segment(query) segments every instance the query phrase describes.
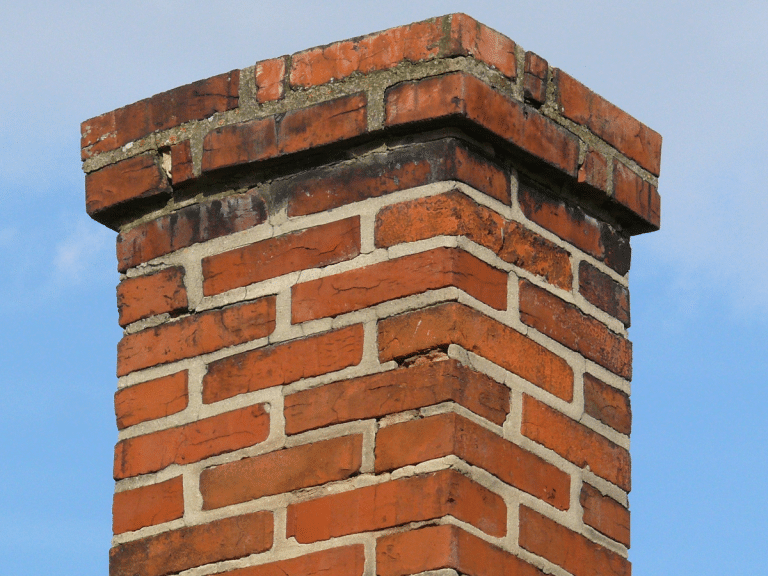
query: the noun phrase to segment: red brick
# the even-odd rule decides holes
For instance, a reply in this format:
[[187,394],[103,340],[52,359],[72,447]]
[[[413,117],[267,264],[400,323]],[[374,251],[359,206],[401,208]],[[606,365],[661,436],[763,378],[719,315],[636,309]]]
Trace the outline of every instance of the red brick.
[[523,548],[540,556],[561,567],[575,576],[630,576],[631,572],[630,564],[626,559],[611,551],[566,528],[554,521],[524,506],[520,506],[520,544]]
[[629,292],[627,288],[586,261],[581,261],[579,265],[579,292],[588,301],[605,312],[620,320],[627,328],[630,324],[630,313]]
[[622,163],[614,160],[613,172],[614,199],[640,217],[649,225],[648,231],[658,230],[660,226],[660,198],[656,186],[643,179]]
[[542,104],[546,101],[547,82],[548,62],[533,52],[526,52],[525,56],[524,93],[525,100],[530,100],[538,104]]
[[350,545],[307,554],[298,557],[240,569],[226,572],[226,576],[326,576],[330,573],[334,576],[362,576],[365,562],[365,554],[363,545]]
[[569,204],[562,200],[539,191],[527,184],[521,184],[518,193],[520,206],[526,217],[580,249],[590,254],[623,275],[629,271],[631,256],[629,238],[615,230],[609,225],[586,214],[581,207]]
[[584,512],[583,519],[585,523],[605,535],[629,547],[630,543],[630,511],[612,498],[603,495],[595,488],[584,482],[580,496],[580,502]]
[[517,557],[453,525],[438,525],[385,536],[378,539],[376,545],[376,558],[377,576],[403,576],[447,568],[471,576],[543,576],[541,571]]
[[569,256],[566,251],[516,222],[505,221],[498,213],[476,203],[459,191],[452,191],[444,194],[408,201],[386,207],[379,211],[376,220],[376,246],[386,247],[405,242],[412,242],[441,235],[463,236],[495,252],[504,260],[543,277],[559,287],[570,290],[572,286],[572,276]]
[[629,396],[617,389],[612,387],[589,374],[584,373],[584,392],[585,412],[589,415],[620,432],[629,435],[631,431],[631,425],[632,417]]
[[362,435],[353,435],[289,448],[225,464],[204,470],[200,478],[200,489],[203,499],[203,510],[209,510],[257,499],[266,496],[290,492],[300,489],[342,480],[359,473],[362,460]]
[[275,297],[271,296],[225,308],[201,313],[125,336],[118,345],[118,376],[122,376],[136,370],[204,354],[229,346],[268,336],[275,328]]
[[292,322],[297,323],[366,308],[385,301],[450,286],[455,286],[492,307],[502,310],[506,308],[507,273],[492,267],[466,252],[456,248],[438,248],[429,251],[403,257],[295,285],[292,289]]
[[468,523],[493,536],[502,537],[506,532],[506,506],[501,497],[453,470],[444,470],[431,474],[401,479],[289,505],[287,512],[287,538],[294,537],[300,543],[309,543],[346,535],[383,529],[419,521],[431,520],[449,515]]
[[115,123],[115,113],[112,111],[81,123],[81,158],[83,161],[101,152],[112,150],[118,147]]
[[267,209],[264,199],[253,190],[245,193],[191,205],[180,209],[171,214],[137,226],[119,234],[117,240],[118,271],[124,272],[128,269],[155,258],[197,243],[228,235],[253,227],[266,221],[267,217]]
[[272,189],[276,197],[289,197],[288,216],[297,216],[320,212],[373,197],[438,181],[459,180],[509,205],[510,199],[510,187],[508,175],[496,165],[471,152],[459,141],[452,139],[416,144],[361,156],[351,162],[324,167],[305,174],[279,181]]
[[151,380],[118,390],[114,398],[117,426],[119,430],[143,422],[175,414],[185,409],[188,404],[188,374],[185,370],[171,375]]
[[118,534],[174,520],[183,517],[184,511],[183,486],[182,476],[178,476],[166,481],[116,493],[113,498],[113,533]]
[[279,123],[278,132],[279,149],[281,154],[285,154],[317,147],[361,135],[367,131],[367,95],[363,92],[343,97],[304,108],[287,112]]
[[292,86],[309,87],[341,80],[356,72],[365,73],[389,69],[404,61],[416,62],[438,56],[440,49],[440,41],[443,37],[443,19],[439,18],[394,28],[366,36],[356,40],[343,41],[297,53],[292,56],[290,82]]
[[214,521],[204,524],[187,527],[115,546],[110,551],[110,576],[165,576],[207,564],[240,558],[269,550],[273,541],[273,517],[271,512],[262,511]]
[[317,376],[359,364],[362,358],[364,332],[360,324],[285,343],[268,346],[221,359],[210,364],[207,373],[203,379],[203,402],[207,404],[248,392],[291,383],[301,379]]
[[484,357],[562,399],[570,402],[573,397],[573,374],[571,368],[564,360],[515,330],[496,321],[469,307],[456,303],[447,303],[384,319],[379,322],[378,339],[380,360],[385,361],[410,356],[417,352],[445,346],[453,343]]
[[451,20],[450,39],[448,56],[469,55],[497,69],[510,79],[516,78],[516,45],[512,40],[466,15],[461,13],[457,13],[449,16]]
[[141,199],[153,199],[169,197],[171,192],[171,187],[156,155],[150,153],[123,160],[86,175],[86,210],[91,217],[98,219],[104,219],[98,215],[109,209],[126,202]]
[[377,432],[375,454],[375,466],[378,473],[424,462],[449,455],[455,455],[470,464],[486,470],[504,482],[531,494],[562,510],[569,508],[570,477],[558,468],[488,430],[457,414],[449,413],[388,426]]
[[209,296],[286,274],[292,272],[325,266],[353,258],[360,254],[360,217],[356,216],[328,224],[321,225],[252,244],[216,255],[207,257],[202,260],[204,295]]
[[289,395],[285,397],[286,434],[294,434],[339,423],[377,417],[452,401],[499,425],[504,422],[509,411],[509,390],[486,376],[463,366],[453,359],[428,363],[328,384]]
[[184,269],[174,266],[155,273],[123,280],[117,287],[117,300],[119,315],[119,325],[125,326],[138,320],[162,313],[174,313],[185,311],[188,305],[186,290],[184,283]]
[[608,162],[605,156],[596,150],[589,149],[582,164],[579,169],[578,176],[578,182],[587,184],[602,191],[607,193],[609,191],[608,184]]
[[161,470],[172,464],[186,464],[199,461],[220,454],[236,450],[257,444],[266,440],[269,433],[269,416],[265,411],[263,405],[259,404],[210,417],[180,426],[122,440],[116,445],[114,463],[114,478],[117,480]]
[[185,140],[170,147],[171,159],[171,179],[174,186],[178,185],[195,177],[193,163],[190,141]]
[[203,143],[202,168],[203,173],[218,169],[276,157],[278,152],[276,125],[274,115],[266,118],[249,121],[217,128],[206,134]]
[[256,99],[259,103],[278,100],[282,99],[285,95],[286,57],[284,57],[275,58],[258,62],[255,67]]
[[582,125],[635,161],[647,170],[658,177],[660,170],[661,136],[623,111],[593,92],[561,70],[555,70],[554,77],[558,92],[558,101],[563,115],[577,123]]
[[567,460],[582,468],[588,467],[594,474],[615,484],[627,492],[631,489],[630,460],[629,453],[623,448],[583,425],[525,394],[523,404],[522,434],[552,450]]
[[584,314],[576,307],[525,280],[520,280],[520,317],[523,322],[609,370],[627,379],[632,378],[632,346],[630,341],[611,331],[601,322]]
[[576,137],[535,110],[527,108],[496,91],[479,79],[460,72],[410,82],[405,82],[388,89],[385,96],[386,125],[391,126],[450,117],[463,118],[478,125],[570,175],[575,176],[578,168],[579,145]]

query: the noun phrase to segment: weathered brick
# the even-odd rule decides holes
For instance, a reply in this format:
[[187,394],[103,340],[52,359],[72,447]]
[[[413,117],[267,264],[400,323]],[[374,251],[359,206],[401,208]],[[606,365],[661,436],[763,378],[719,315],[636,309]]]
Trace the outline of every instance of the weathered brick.
[[624,490],[629,491],[631,487],[630,458],[627,450],[615,444],[603,436],[529,396],[524,395],[522,433],[536,442],[552,450],[567,460],[582,468],[588,467],[595,474],[615,484]]
[[525,69],[524,78],[524,97],[538,104],[542,104],[546,101],[548,62],[533,52],[526,52],[524,65]]
[[119,234],[117,240],[118,271],[124,272],[128,269],[155,258],[197,243],[221,237],[253,227],[266,221],[267,217],[267,208],[264,200],[255,190],[245,193],[191,205],[180,209],[171,214],[137,226]]
[[494,268],[463,250],[452,248],[438,248],[432,250],[344,272],[334,275],[298,284],[292,287],[292,323],[298,323],[318,318],[337,315],[371,306],[389,300],[450,286],[455,286],[496,309],[506,309],[507,273]]
[[561,70],[554,70],[554,78],[557,88],[559,105],[563,115],[577,123],[583,125],[656,176],[660,173],[661,136],[620,109],[593,92]]
[[203,142],[202,171],[204,173],[219,169],[276,157],[278,155],[277,128],[274,115],[265,118],[219,127],[206,134]]
[[620,432],[629,435],[631,431],[631,424],[632,418],[629,395],[606,384],[588,373],[584,373],[584,394],[585,412],[589,415]]
[[578,138],[532,108],[528,108],[496,91],[482,81],[465,73],[459,72],[396,85],[385,92],[386,126],[393,126],[442,118],[456,117],[479,125],[530,154],[550,164],[572,176],[576,176],[579,152]]
[[497,424],[503,424],[509,411],[509,390],[486,376],[463,366],[454,360],[433,362],[328,384],[289,395],[285,397],[286,434],[294,434],[339,423],[370,418],[378,418],[385,415],[424,407],[448,401],[452,401]]
[[117,545],[110,550],[110,576],[164,576],[207,564],[240,558],[269,550],[273,541],[273,514],[267,511],[261,511],[184,528]]
[[435,473],[401,479],[289,505],[287,512],[287,537],[295,537],[299,543],[310,543],[345,535],[382,529],[409,523],[439,518],[449,515],[468,523],[493,536],[504,536],[506,532],[506,506],[501,497],[453,470],[444,470]]
[[510,186],[508,174],[493,163],[470,151],[460,141],[448,138],[436,141],[400,147],[384,152],[377,152],[358,157],[354,161],[325,167],[279,181],[271,187],[276,197],[289,199],[288,216],[297,216],[320,212],[373,197],[438,181],[455,180],[461,181],[506,204],[510,203]]
[[365,554],[363,545],[353,545],[343,547],[333,548],[303,555],[298,557],[225,572],[227,576],[326,576],[330,574],[334,576],[362,576],[365,563]]
[[416,464],[449,455],[455,455],[470,464],[484,469],[508,484],[527,492],[562,510],[569,508],[570,477],[560,469],[475,423],[453,412],[388,426],[377,432],[375,454],[375,466],[378,473]]
[[360,253],[360,217],[356,216],[327,224],[321,225],[262,241],[216,255],[203,258],[202,262],[204,295],[209,296],[292,272],[325,266],[353,258]]
[[614,199],[640,217],[648,224],[648,231],[658,230],[660,226],[660,198],[656,186],[638,176],[635,172],[616,159],[613,166]]
[[463,236],[495,252],[504,260],[543,277],[559,287],[570,290],[572,286],[572,275],[569,255],[566,251],[516,222],[506,221],[497,213],[477,203],[459,191],[451,191],[444,194],[408,201],[385,207],[377,213],[375,237],[377,247],[386,247],[405,242],[412,242],[441,235],[458,235]]
[[126,279],[120,282],[117,288],[117,302],[119,314],[119,325],[125,326],[131,323],[157,314],[182,312],[186,310],[188,305],[186,289],[184,283],[184,269],[177,267],[165,269],[155,273]]
[[584,482],[580,495],[580,503],[583,509],[583,517],[584,523],[594,528],[603,534],[629,547],[630,543],[630,514],[629,510],[613,499],[600,493],[597,489]]
[[537,190],[530,185],[524,183],[519,187],[518,196],[520,206],[526,217],[580,249],[590,254],[623,275],[629,271],[631,256],[629,238],[614,229],[607,223],[601,222],[586,214],[581,207],[573,205]]
[[573,397],[573,372],[565,361],[542,346],[511,328],[496,321],[469,307],[456,303],[447,303],[384,319],[379,322],[378,336],[379,354],[381,361],[385,361],[409,356],[420,351],[456,344],[493,362],[566,401],[571,401]]
[[85,160],[101,152],[112,150],[118,147],[114,111],[97,116],[81,123],[81,159]]
[[376,558],[377,576],[404,576],[439,569],[452,569],[469,576],[542,576],[543,572],[515,556],[453,525],[439,525],[383,536],[376,541]]
[[195,177],[193,163],[190,141],[186,140],[170,146],[171,160],[171,179],[174,187]]
[[355,435],[331,439],[285,449],[225,464],[204,470],[200,478],[200,489],[203,499],[203,510],[210,510],[267,496],[346,479],[359,472],[362,460],[362,435]]
[[367,73],[391,68],[404,61],[416,62],[438,56],[440,49],[440,41],[443,36],[442,28],[443,18],[415,23],[379,32],[354,40],[343,41],[293,54],[290,76],[290,85],[304,88],[341,80],[356,72]]
[[123,160],[87,174],[85,180],[87,213],[93,218],[106,223],[105,211],[127,202],[142,199],[163,199],[169,197],[172,190],[165,173],[156,154],[148,153]]
[[628,288],[617,282],[607,275],[599,270],[587,261],[581,261],[579,265],[579,292],[588,301],[605,312],[615,317],[628,327],[630,323],[630,305]]
[[187,464],[226,452],[237,450],[263,442],[269,434],[269,417],[263,406],[259,404],[210,417],[187,424],[122,440],[116,445],[114,463],[114,476],[116,480],[158,471],[172,464]]
[[117,426],[119,430],[143,422],[175,414],[185,409],[188,404],[188,374],[185,370],[170,375],[140,383],[117,391],[114,398]]
[[113,533],[118,534],[139,529],[148,526],[159,524],[181,518],[184,512],[183,484],[181,475],[166,481],[116,493],[113,498]]
[[457,13],[449,16],[451,20],[450,41],[447,55],[451,56],[464,55],[470,55],[483,62],[497,69],[508,78],[513,79],[517,76],[516,67],[516,47],[513,41],[500,33],[478,22],[465,14]]
[[540,556],[561,567],[575,576],[630,576],[631,571],[630,563],[624,558],[525,506],[520,506],[520,544],[523,548]]
[[203,379],[203,402],[207,404],[248,392],[286,384],[305,378],[317,376],[359,364],[362,358],[364,332],[360,324],[301,339],[257,349],[221,359],[210,364],[207,372]]
[[201,313],[124,336],[118,345],[118,376],[122,376],[136,370],[204,354],[229,346],[268,336],[275,328],[275,296],[270,296],[216,310]]
[[608,162],[605,156],[601,153],[593,149],[589,149],[586,154],[584,161],[580,167],[577,178],[578,182],[587,184],[603,192],[608,193]]
[[256,101],[262,103],[283,99],[285,91],[286,61],[288,57],[284,57],[275,58],[258,62],[255,67]]
[[627,379],[632,378],[632,346],[630,341],[613,332],[603,323],[584,314],[576,307],[525,280],[520,280],[520,317],[523,322],[609,370]]

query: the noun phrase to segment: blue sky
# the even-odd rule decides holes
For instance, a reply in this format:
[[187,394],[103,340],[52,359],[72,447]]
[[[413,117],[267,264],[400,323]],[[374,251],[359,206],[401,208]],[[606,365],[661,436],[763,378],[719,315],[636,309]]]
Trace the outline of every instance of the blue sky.
[[4,572],[15,575],[106,574],[111,529],[112,449],[117,436],[111,399],[115,386],[115,346],[120,336],[115,301],[114,234],[86,217],[79,154],[80,121],[168,89],[270,57],[454,11],[464,11],[545,58],[662,134],[662,232],[634,238],[631,290],[634,347],[632,545],[634,574],[763,574],[768,530],[768,365],[765,348],[768,341],[768,227],[763,223],[768,209],[764,169],[768,155],[768,3],[742,1],[591,1],[485,2],[423,1],[251,2],[29,2],[4,4],[0,28],[1,107],[0,137],[0,362],[0,554]]

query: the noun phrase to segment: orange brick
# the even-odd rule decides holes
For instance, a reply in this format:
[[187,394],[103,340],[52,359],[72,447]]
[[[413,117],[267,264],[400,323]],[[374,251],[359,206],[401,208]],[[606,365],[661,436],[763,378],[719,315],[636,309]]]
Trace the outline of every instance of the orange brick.
[[119,534],[125,532],[137,530],[144,527],[159,524],[181,518],[184,512],[183,486],[182,477],[178,476],[166,481],[113,494],[113,534]]
[[520,506],[520,544],[523,548],[540,556],[561,567],[575,576],[630,576],[631,570],[630,563],[624,558],[528,508]]
[[523,404],[522,434],[552,450],[567,460],[582,468],[588,467],[595,474],[613,483],[628,492],[631,488],[630,461],[629,452],[599,434],[548,406],[526,395]]
[[571,368],[564,360],[525,336],[469,307],[456,303],[447,303],[384,319],[379,322],[378,336],[379,354],[381,361],[406,357],[418,352],[448,345],[453,343],[484,357],[549,392],[567,401],[571,401],[573,397],[573,374]]
[[273,541],[273,517],[271,512],[261,511],[184,528],[117,545],[110,550],[110,576],[164,576],[207,564],[240,558],[269,550]]
[[278,155],[277,130],[274,115],[266,118],[249,121],[217,128],[206,134],[203,142],[202,171],[204,173],[219,169],[272,158]]
[[188,404],[188,374],[185,370],[171,375],[140,383],[117,391],[114,397],[117,426],[119,430],[143,422],[175,414],[185,409]]
[[325,266],[353,258],[360,253],[360,217],[356,216],[328,224],[321,225],[252,244],[216,255],[207,257],[202,260],[204,295],[209,296],[292,272]]
[[283,57],[275,58],[258,62],[255,67],[256,99],[259,103],[278,100],[284,98],[285,90],[286,63],[287,57]]
[[448,413],[388,426],[377,432],[375,454],[375,466],[378,473],[416,464],[449,455],[455,455],[470,464],[484,469],[504,482],[531,494],[562,510],[569,509],[570,476],[551,464],[458,414]]
[[267,218],[267,208],[264,200],[255,190],[245,193],[191,205],[180,209],[171,214],[139,225],[119,234],[117,240],[118,271],[124,272],[128,269],[155,258],[191,245],[238,232],[265,222]]
[[523,322],[609,370],[627,379],[632,378],[632,346],[630,341],[611,331],[601,322],[584,314],[576,307],[525,280],[520,280],[520,317]]
[[185,464],[202,460],[222,453],[236,450],[257,444],[266,440],[269,433],[269,417],[262,405],[255,405],[200,420],[180,426],[122,440],[116,445],[114,463],[114,476],[116,480],[158,471],[172,464]]
[[647,225],[647,231],[654,231],[660,228],[660,198],[656,186],[643,179],[633,171],[622,163],[615,160],[613,166],[614,199],[619,203],[643,219]]
[[333,316],[369,307],[382,302],[449,286],[455,286],[496,309],[506,309],[507,273],[494,268],[463,250],[452,248],[438,248],[432,250],[344,272],[331,276],[294,285],[292,289],[292,323],[298,323],[318,318]]
[[402,576],[446,568],[455,570],[462,574],[477,576],[542,576],[543,572],[515,556],[453,525],[438,525],[385,536],[378,539],[376,545],[376,558],[377,576]]
[[119,315],[119,325],[125,326],[131,323],[157,314],[178,312],[186,310],[188,305],[186,290],[184,283],[184,269],[177,267],[165,269],[159,272],[142,276],[125,279],[117,286],[117,300]]
[[479,79],[461,72],[395,85],[385,93],[386,126],[392,126],[450,117],[466,119],[488,130],[536,157],[573,176],[577,173],[579,150],[578,138],[539,113],[501,94]]
[[346,535],[392,527],[409,523],[434,519],[449,515],[468,523],[493,536],[503,537],[506,532],[506,506],[501,497],[453,470],[444,470],[435,473],[401,479],[289,505],[287,512],[287,537],[295,537],[299,543],[309,543]]
[[546,101],[548,62],[533,52],[526,52],[525,56],[524,93],[525,99],[540,105]]
[[451,22],[449,55],[470,55],[483,62],[497,69],[508,78],[513,79],[517,76],[516,63],[515,43],[507,37],[464,14],[459,13],[450,15]]
[[275,297],[271,296],[202,313],[125,336],[118,345],[118,376],[122,376],[136,370],[204,354],[229,346],[268,336],[275,328]]
[[609,191],[608,184],[608,162],[604,155],[592,149],[589,149],[582,164],[579,169],[578,176],[578,182],[587,184],[602,191],[607,193]]
[[118,147],[115,123],[115,116],[114,111],[112,111],[90,119],[81,123],[81,160],[85,160],[101,152],[112,150]]
[[342,437],[289,448],[225,464],[204,470],[200,478],[200,489],[203,499],[203,509],[208,510],[257,499],[266,496],[294,491],[298,489],[346,479],[359,472],[362,460],[362,435]]
[[606,384],[588,373],[584,373],[584,392],[585,412],[605,424],[624,434],[630,435],[632,417],[629,396],[613,387]]
[[376,246],[387,247],[405,242],[412,242],[441,235],[463,236],[495,252],[504,260],[543,277],[553,284],[565,289],[572,289],[572,275],[569,255],[566,251],[516,222],[505,221],[499,214],[475,202],[459,191],[451,191],[444,194],[408,201],[385,207],[376,216]]
[[376,417],[424,407],[448,401],[452,401],[497,424],[503,423],[509,410],[509,390],[484,375],[466,368],[454,360],[447,360],[336,382],[285,396],[286,433],[293,434],[338,423]]
[[584,482],[580,496],[580,502],[583,509],[583,517],[584,523],[594,528],[603,534],[629,547],[630,543],[630,511],[612,498],[603,495],[595,488]]
[[354,325],[334,331],[302,339],[265,347],[221,359],[210,364],[207,373],[203,379],[203,402],[208,404],[244,393],[294,382],[298,380],[332,372],[351,366],[359,364],[362,358],[364,337],[362,325]]
[[662,139],[660,135],[590,90],[567,74],[555,69],[554,76],[558,92],[558,102],[564,116],[584,126],[658,177],[660,170],[660,159]]
[[186,140],[170,147],[171,159],[171,179],[174,187],[195,177],[193,163],[190,141]]
[[630,326],[630,312],[629,293],[628,289],[611,278],[586,261],[581,261],[579,265],[579,291],[586,300],[602,310],[618,319],[626,326]]
[[325,576],[329,574],[336,576],[362,576],[365,562],[365,554],[362,544],[335,548],[307,554],[294,558],[225,572],[227,576]]

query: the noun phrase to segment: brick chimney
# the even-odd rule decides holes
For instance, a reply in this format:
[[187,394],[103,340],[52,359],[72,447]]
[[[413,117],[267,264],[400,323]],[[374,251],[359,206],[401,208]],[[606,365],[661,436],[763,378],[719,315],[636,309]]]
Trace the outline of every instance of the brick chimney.
[[659,228],[660,136],[540,57],[464,14],[454,14],[270,60],[181,87],[86,121],[81,125],[87,212],[117,233],[118,309],[124,336],[118,346],[114,478],[112,576],[162,576],[174,574],[399,576],[441,570],[440,574],[629,576],[630,406],[631,344],[628,340],[630,236]]

